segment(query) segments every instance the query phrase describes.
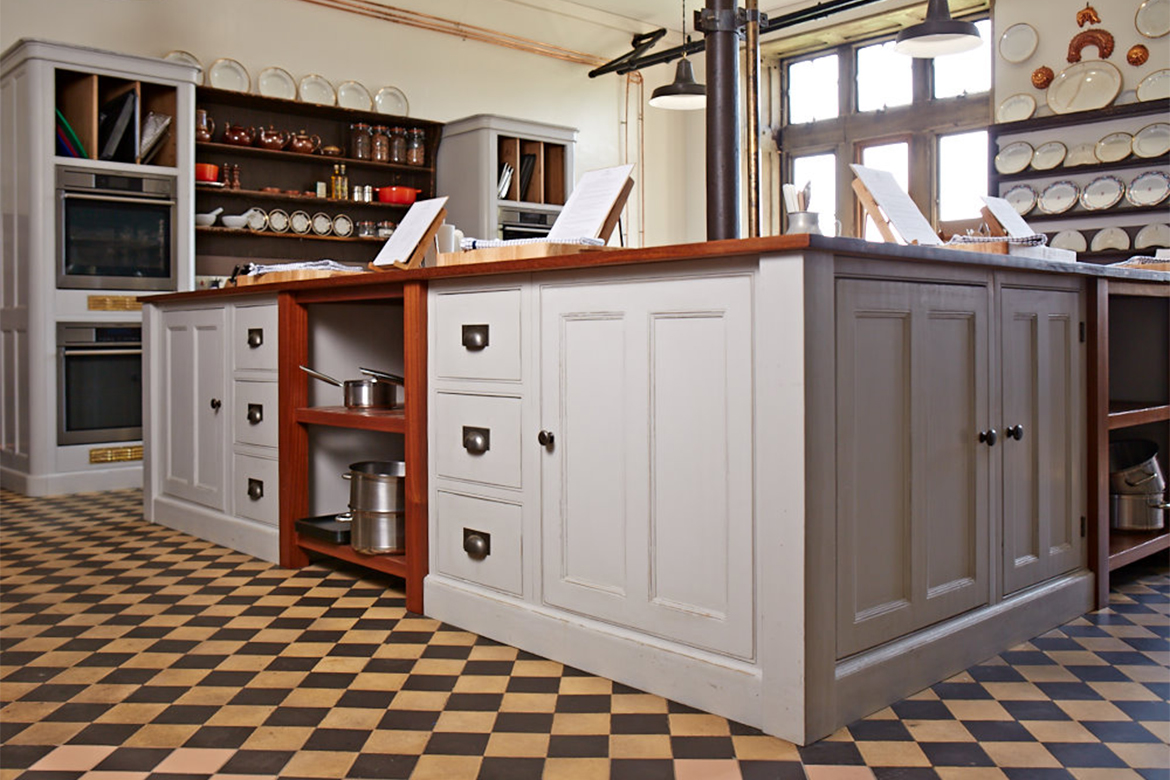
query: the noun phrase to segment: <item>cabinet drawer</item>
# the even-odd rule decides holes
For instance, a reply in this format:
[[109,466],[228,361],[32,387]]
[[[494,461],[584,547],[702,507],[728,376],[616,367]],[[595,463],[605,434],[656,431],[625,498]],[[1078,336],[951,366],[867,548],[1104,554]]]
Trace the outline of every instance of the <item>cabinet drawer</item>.
[[235,357],[235,369],[278,370],[278,306],[274,304],[260,305],[235,307],[235,316],[231,341]]
[[434,421],[434,441],[438,476],[513,488],[522,487],[521,474],[520,440],[522,413],[521,400],[517,398],[446,393],[438,393]]
[[[522,512],[519,505],[439,491],[437,495],[437,567],[441,573],[517,595],[522,592],[521,542]],[[476,550],[476,543],[481,541],[486,554],[472,555],[466,548]]]
[[235,453],[233,467],[233,498],[234,514],[240,517],[249,518],[271,526],[277,525],[279,514],[279,470],[278,461]]
[[239,443],[276,447],[278,443],[278,384],[274,382],[235,381],[233,417],[234,440]]
[[520,325],[521,309],[521,296],[518,288],[477,292],[439,293],[435,298],[435,340],[437,377],[447,379],[474,379],[519,381],[521,377]]

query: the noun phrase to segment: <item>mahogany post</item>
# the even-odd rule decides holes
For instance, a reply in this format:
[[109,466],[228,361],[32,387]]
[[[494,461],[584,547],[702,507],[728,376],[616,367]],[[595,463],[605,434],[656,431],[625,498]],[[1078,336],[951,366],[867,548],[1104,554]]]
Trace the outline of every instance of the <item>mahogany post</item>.
[[405,401],[406,431],[405,435],[406,483],[406,603],[408,611],[423,614],[423,583],[428,571],[428,491],[427,402],[427,285],[425,280],[405,283],[403,308]]
[[280,563],[287,568],[301,568],[309,563],[309,555],[297,544],[295,521],[308,515],[308,431],[296,419],[296,410],[307,405],[308,391],[306,375],[298,367],[308,363],[308,315],[305,306],[298,302],[292,293],[283,292],[278,295],[279,339],[278,375],[279,389],[279,529]]

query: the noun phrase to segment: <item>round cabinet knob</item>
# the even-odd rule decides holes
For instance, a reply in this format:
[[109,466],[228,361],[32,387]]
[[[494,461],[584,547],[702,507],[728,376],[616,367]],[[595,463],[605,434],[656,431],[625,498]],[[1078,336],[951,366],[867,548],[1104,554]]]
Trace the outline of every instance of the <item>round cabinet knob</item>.
[[547,448],[551,447],[554,443],[555,437],[552,431],[542,430],[538,434],[538,444]]
[[487,542],[483,536],[477,533],[473,533],[465,536],[463,543],[463,547],[466,553],[472,558],[476,560],[482,560],[488,555],[488,546]]
[[264,494],[264,490],[263,481],[255,479],[249,478],[247,486],[247,494],[250,499],[254,501],[261,499]]
[[998,433],[993,427],[987,431],[981,431],[978,438],[980,443],[985,443],[989,446],[994,446],[998,440]]
[[1024,427],[1020,424],[1010,426],[1006,431],[1006,436],[1020,442],[1024,435]]
[[263,345],[263,330],[259,328],[248,329],[246,342],[248,347],[254,349]]
[[213,398],[210,401],[210,408],[218,413],[222,405],[221,399]]
[[248,404],[246,418],[251,425],[258,425],[263,419],[263,407],[259,404]]

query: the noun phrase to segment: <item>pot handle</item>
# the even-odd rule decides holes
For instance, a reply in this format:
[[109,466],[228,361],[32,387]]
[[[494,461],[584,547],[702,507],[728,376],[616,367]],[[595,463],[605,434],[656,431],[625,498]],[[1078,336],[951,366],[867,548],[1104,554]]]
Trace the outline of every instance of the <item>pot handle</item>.
[[334,378],[316,371],[305,366],[301,365],[300,368],[307,373],[316,378],[339,387],[344,387],[344,384],[340,381]]
[[363,367],[359,369],[361,373],[379,380],[399,385],[404,385],[404,378],[401,376],[378,370]]
[[1148,507],[1152,509],[1170,509],[1170,502],[1163,502],[1159,499],[1154,499],[1153,503],[1148,503]]
[[1136,487],[1146,483],[1156,478],[1158,473],[1154,472],[1156,473],[1151,473],[1136,482],[1132,482],[1127,479],[1125,481],[1126,485],[1132,487]]
[[346,472],[341,475],[343,479],[348,480],[352,480],[352,476],[350,472]]

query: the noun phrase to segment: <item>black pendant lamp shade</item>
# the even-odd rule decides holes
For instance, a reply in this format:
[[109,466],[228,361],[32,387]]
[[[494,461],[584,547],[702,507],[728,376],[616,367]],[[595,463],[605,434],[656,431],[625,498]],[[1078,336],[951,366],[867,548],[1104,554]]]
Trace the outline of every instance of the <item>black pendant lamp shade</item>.
[[930,58],[967,51],[977,48],[982,41],[974,23],[951,19],[947,0],[929,0],[926,16],[923,22],[903,29],[896,38],[895,51],[917,58]]
[[704,85],[697,83],[695,78],[690,60],[684,57],[678,62],[674,81],[670,84],[659,87],[653,91],[649,104],[654,107],[681,110],[689,110],[705,108],[706,102],[706,91]]

